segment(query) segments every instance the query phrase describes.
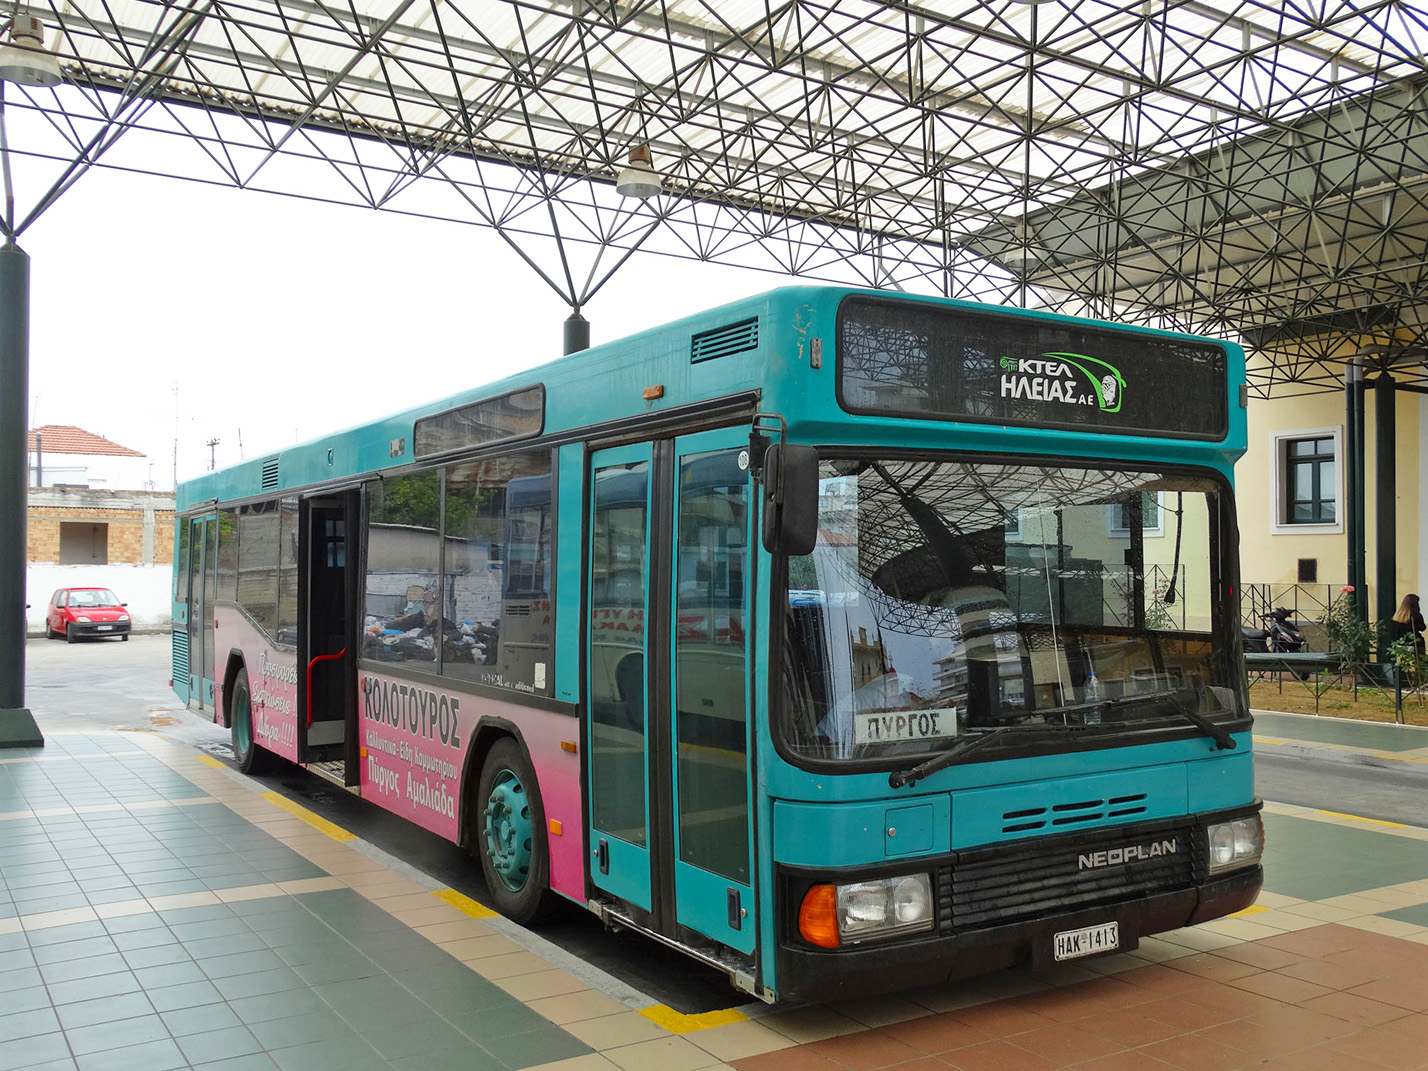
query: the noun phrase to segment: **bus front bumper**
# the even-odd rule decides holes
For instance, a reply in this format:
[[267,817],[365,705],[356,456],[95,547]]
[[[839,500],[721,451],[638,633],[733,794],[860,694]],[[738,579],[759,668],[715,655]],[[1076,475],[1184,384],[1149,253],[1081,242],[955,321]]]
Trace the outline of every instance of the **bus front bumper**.
[[826,951],[783,944],[779,950],[776,988],[780,1001],[824,1001],[933,985],[1015,966],[1042,969],[1056,965],[1054,954],[1055,935],[1114,922],[1118,923],[1118,953],[1135,949],[1140,938],[1225,916],[1252,905],[1263,883],[1263,868],[1254,865],[1191,888],[1152,894],[1112,904],[1012,922],[971,931]]

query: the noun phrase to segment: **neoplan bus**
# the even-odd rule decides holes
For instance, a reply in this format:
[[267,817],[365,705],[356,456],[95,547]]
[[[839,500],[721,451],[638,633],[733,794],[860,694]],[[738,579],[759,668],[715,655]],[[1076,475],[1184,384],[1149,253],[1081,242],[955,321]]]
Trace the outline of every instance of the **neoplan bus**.
[[174,683],[182,699],[232,729],[236,762],[247,772],[284,758],[467,848],[479,859],[495,908],[528,922],[561,898],[690,953],[764,1000],[822,999],[923,984],[1019,964],[1037,968],[1134,948],[1141,937],[1243,910],[1260,890],[1262,839],[1239,630],[1232,466],[1246,446],[1242,352],[1230,343],[1033,312],[835,287],[781,289],[553,362],[528,373],[186,482],[180,487],[174,598]]

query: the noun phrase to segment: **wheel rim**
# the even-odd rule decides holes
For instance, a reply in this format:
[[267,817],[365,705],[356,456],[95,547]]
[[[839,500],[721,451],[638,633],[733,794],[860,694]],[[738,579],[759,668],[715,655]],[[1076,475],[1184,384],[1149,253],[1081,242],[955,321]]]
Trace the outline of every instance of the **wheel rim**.
[[496,777],[486,805],[484,832],[487,856],[497,877],[513,893],[524,888],[529,874],[531,858],[532,829],[529,803],[523,786],[514,773],[508,770],[501,770]]
[[236,689],[234,695],[234,724],[236,747],[240,759],[249,751],[252,742],[251,725],[251,713],[248,692],[244,689]]

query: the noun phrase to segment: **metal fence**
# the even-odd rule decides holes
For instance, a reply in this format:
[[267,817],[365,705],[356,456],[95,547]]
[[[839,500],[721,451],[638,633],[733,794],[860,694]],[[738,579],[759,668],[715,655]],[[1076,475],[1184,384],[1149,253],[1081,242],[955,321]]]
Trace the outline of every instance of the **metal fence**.
[[1265,629],[1264,615],[1276,608],[1283,607],[1291,610],[1291,619],[1304,635],[1306,650],[1323,652],[1328,650],[1327,634],[1323,621],[1337,592],[1335,585],[1319,584],[1294,584],[1248,583],[1242,585],[1241,596],[1242,625],[1251,628]]

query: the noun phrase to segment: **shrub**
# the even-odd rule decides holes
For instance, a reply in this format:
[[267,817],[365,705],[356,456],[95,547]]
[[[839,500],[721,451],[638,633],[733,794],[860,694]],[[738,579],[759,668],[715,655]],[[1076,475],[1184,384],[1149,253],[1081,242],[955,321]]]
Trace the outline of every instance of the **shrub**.
[[1352,586],[1344,586],[1331,603],[1321,621],[1325,628],[1331,653],[1337,653],[1344,664],[1367,662],[1371,641],[1371,630],[1368,622],[1358,615],[1349,596],[1354,590]]

